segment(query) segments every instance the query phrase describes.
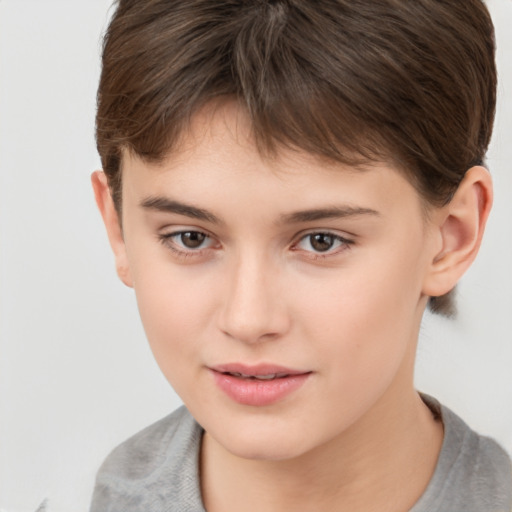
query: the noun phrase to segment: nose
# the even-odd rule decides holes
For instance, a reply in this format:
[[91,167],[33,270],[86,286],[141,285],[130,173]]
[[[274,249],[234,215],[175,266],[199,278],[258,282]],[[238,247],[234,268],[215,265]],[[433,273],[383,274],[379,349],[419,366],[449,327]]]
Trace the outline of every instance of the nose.
[[286,333],[290,327],[290,317],[288,313],[283,284],[280,274],[279,269],[274,267],[262,257],[258,258],[254,256],[240,257],[232,268],[225,283],[225,293],[219,317],[219,327],[227,336],[248,344],[277,339]]

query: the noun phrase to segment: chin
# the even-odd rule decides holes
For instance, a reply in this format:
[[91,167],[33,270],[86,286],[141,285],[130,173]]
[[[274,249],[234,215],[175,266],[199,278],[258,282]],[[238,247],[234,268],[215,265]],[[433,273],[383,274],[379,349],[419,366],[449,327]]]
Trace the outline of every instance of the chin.
[[267,428],[256,429],[254,424],[252,428],[242,429],[241,428],[231,429],[221,428],[217,430],[209,431],[210,437],[226,451],[237,457],[249,460],[254,460],[281,461],[293,459],[300,456],[314,448],[311,438],[307,439],[304,432],[296,436],[289,428],[283,429],[271,425]]
[[297,446],[285,446],[281,443],[269,443],[267,439],[260,442],[253,440],[242,440],[239,442],[222,443],[223,447],[233,455],[237,457],[249,460],[262,461],[281,461],[293,459],[303,454]]

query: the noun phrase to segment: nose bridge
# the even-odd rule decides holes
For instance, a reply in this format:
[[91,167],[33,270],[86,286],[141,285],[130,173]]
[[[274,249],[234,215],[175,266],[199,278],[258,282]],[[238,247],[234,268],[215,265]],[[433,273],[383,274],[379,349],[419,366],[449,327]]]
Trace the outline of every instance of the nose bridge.
[[222,306],[220,325],[221,330],[231,337],[247,343],[257,342],[261,340],[275,338],[282,334],[286,331],[288,324],[284,299],[279,292],[280,286],[279,271],[267,255],[254,251],[247,250],[238,254],[231,263],[228,278],[226,285],[227,289]]

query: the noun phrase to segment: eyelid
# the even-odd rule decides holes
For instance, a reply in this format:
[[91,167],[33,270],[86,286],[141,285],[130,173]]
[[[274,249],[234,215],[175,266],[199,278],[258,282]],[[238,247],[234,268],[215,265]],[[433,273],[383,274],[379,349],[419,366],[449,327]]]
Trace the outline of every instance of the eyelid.
[[[204,256],[205,252],[215,248],[216,240],[214,236],[206,230],[197,227],[187,226],[175,226],[175,227],[164,229],[159,232],[157,236],[158,240],[167,248],[174,252],[178,257],[189,257]],[[199,233],[205,236],[205,241],[209,239],[212,243],[205,247],[189,248],[177,243],[174,239],[186,233]]]
[[[331,229],[313,229],[299,233],[296,237],[294,242],[292,243],[291,248],[294,251],[301,251],[306,254],[308,258],[317,260],[335,256],[349,249],[351,245],[355,244],[354,237],[348,237]],[[311,250],[311,251],[299,248],[298,245],[305,239],[316,234],[320,234],[329,236],[340,242],[339,246],[323,252]]]
[[163,236],[170,237],[189,232],[195,232],[203,234],[210,238],[216,238],[209,230],[199,226],[183,224],[175,224],[173,225],[167,225],[163,227],[158,230],[158,236]]

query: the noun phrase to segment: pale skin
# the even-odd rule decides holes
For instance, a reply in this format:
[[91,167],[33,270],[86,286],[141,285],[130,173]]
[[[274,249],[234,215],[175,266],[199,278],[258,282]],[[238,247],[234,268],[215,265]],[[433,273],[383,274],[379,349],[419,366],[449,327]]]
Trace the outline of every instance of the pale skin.
[[[493,199],[489,173],[482,167],[470,168],[451,202],[442,208],[428,207],[401,173],[388,164],[375,164],[362,171],[323,161],[301,151],[281,150],[275,158],[263,158],[256,149],[246,116],[234,102],[198,113],[178,148],[161,165],[150,164],[127,152],[123,154],[122,224],[112,201],[104,173],[98,171],[92,177],[97,203],[104,219],[121,281],[135,289],[141,315],[153,353],[164,374],[205,431],[201,452],[201,488],[207,512],[236,510],[265,512],[333,510],[396,512],[409,510],[423,493],[435,469],[444,433],[413,387],[414,359],[421,319],[429,296],[439,296],[452,289],[476,256]],[[276,403],[262,406],[243,405],[232,400],[213,383],[211,367],[232,362],[250,365],[277,364],[307,373],[308,378],[300,388]]]

